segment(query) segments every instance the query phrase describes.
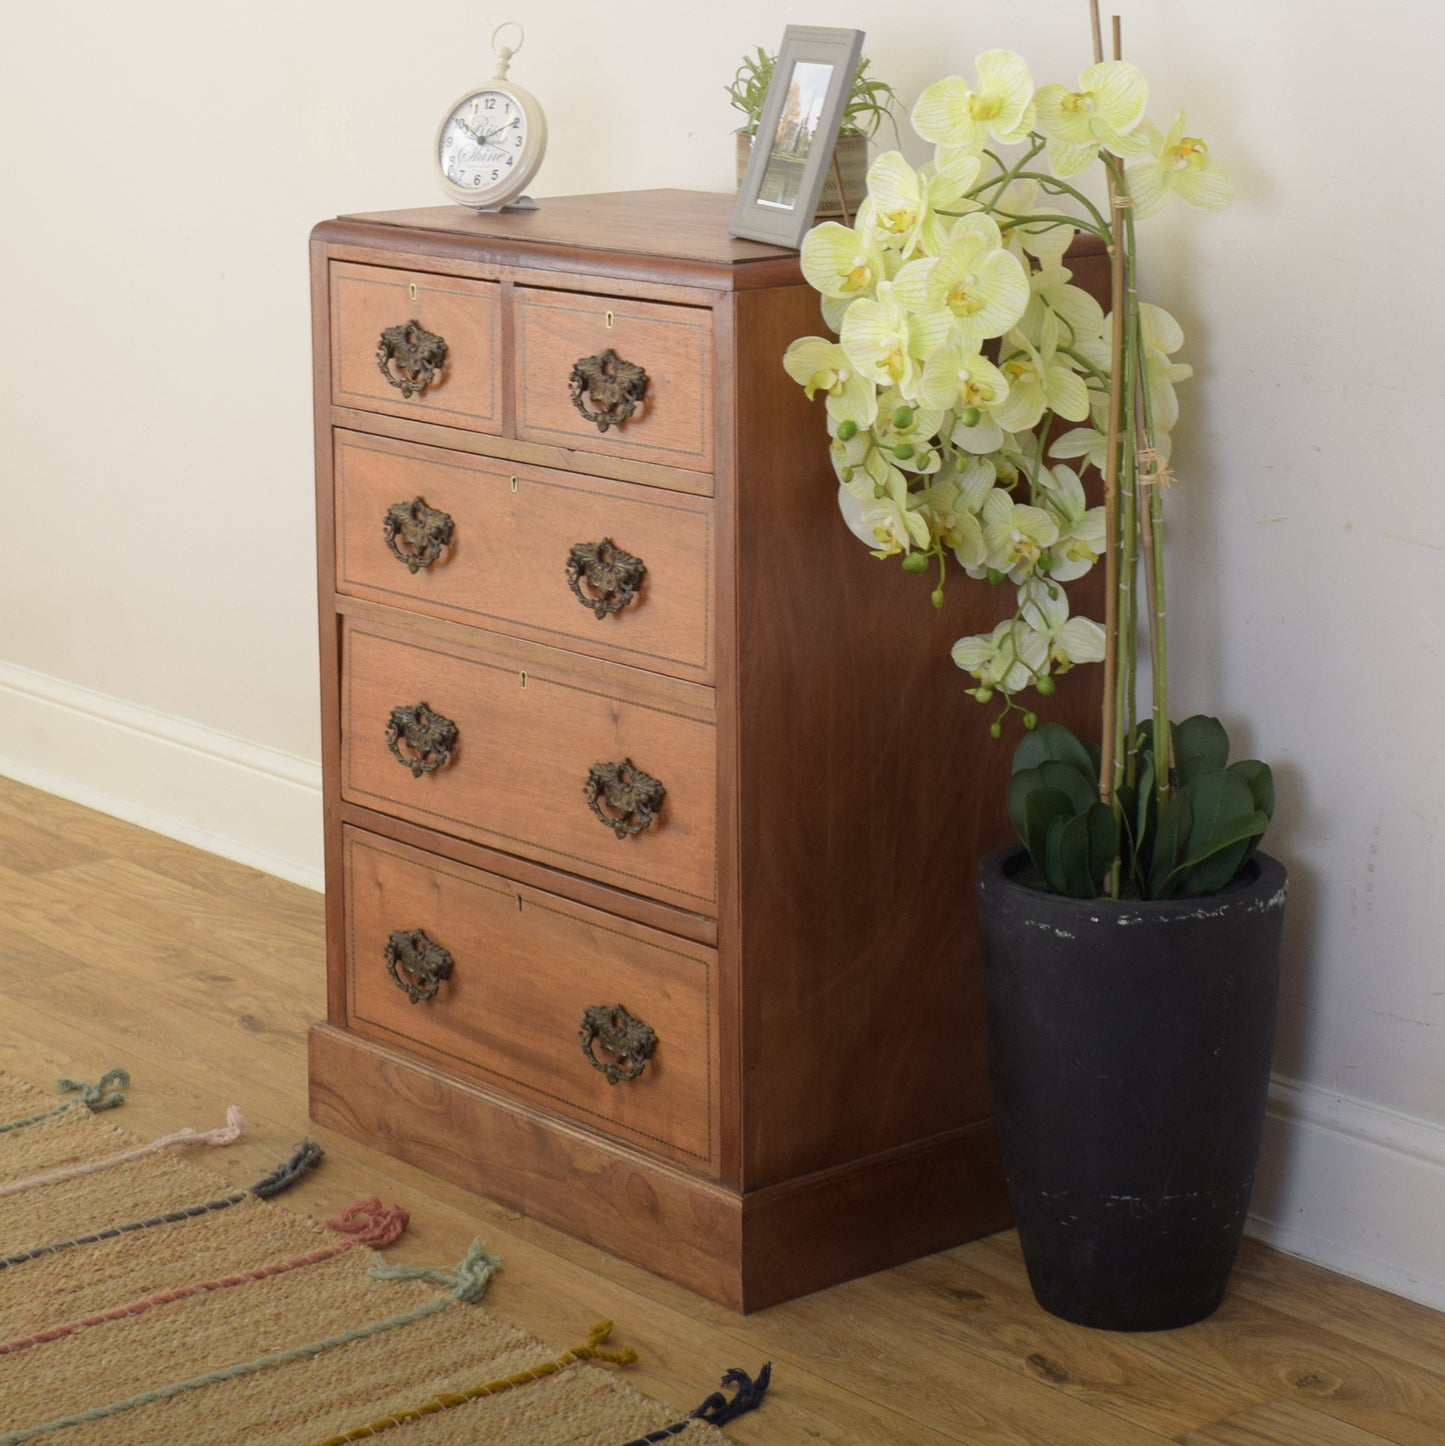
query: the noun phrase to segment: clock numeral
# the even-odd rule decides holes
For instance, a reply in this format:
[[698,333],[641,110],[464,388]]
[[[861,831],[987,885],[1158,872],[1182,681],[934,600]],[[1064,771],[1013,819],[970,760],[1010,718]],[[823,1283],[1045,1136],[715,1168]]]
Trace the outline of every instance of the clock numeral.
[[496,96],[488,96],[485,100],[484,105],[487,110],[491,110],[495,109],[496,100]]

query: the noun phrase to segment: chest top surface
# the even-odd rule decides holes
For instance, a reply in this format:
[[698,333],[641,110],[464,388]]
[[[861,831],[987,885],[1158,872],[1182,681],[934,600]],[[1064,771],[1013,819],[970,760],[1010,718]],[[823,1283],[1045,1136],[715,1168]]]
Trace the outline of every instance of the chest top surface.
[[413,249],[428,247],[440,254],[516,255],[523,252],[533,262],[564,257],[570,269],[589,262],[601,273],[609,270],[609,258],[626,257],[633,265],[650,259],[664,272],[680,265],[713,274],[713,285],[727,290],[788,284],[800,278],[797,251],[732,237],[727,232],[734,199],[727,194],[668,189],[543,198],[535,211],[480,213],[455,205],[342,215],[337,222],[323,223],[317,233],[325,239],[347,240],[363,232],[373,245]]

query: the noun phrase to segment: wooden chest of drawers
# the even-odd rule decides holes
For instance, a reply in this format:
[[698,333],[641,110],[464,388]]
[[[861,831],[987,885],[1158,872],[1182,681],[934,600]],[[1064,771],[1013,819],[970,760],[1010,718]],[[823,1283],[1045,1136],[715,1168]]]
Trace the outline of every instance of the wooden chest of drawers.
[[[1002,1227],[1008,1215],[989,1112],[971,896],[973,860],[1003,838],[1001,753],[947,656],[953,638],[986,625],[961,590],[935,613],[925,581],[871,560],[839,520],[821,416],[779,366],[787,343],[820,327],[796,254],[726,236],[730,197],[657,192],[547,200],[536,213],[480,217],[454,207],[346,218],[316,228],[313,255],[329,966],[328,1018],[310,1039],[313,1116],[740,1309],[752,1309]],[[629,363],[647,376],[639,404],[623,419]]]

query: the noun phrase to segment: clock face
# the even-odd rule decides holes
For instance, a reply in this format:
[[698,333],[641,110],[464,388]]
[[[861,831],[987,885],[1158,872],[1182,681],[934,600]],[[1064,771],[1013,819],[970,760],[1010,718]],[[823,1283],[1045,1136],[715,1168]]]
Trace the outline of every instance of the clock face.
[[519,101],[502,89],[483,89],[463,99],[444,122],[438,140],[438,160],[445,179],[462,192],[474,192],[479,196],[508,184],[518,164],[528,152],[528,122]]

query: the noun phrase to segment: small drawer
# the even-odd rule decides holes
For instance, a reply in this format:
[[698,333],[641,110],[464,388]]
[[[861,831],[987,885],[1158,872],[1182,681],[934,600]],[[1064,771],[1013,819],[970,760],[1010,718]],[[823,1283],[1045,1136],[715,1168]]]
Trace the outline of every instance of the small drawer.
[[715,951],[357,830],[344,831],[348,1013],[350,1026],[646,1148],[704,1167],[714,1160],[714,1064],[717,1054],[713,1001]]
[[336,433],[337,587],[344,593],[699,681],[712,679],[714,635],[712,503],[686,494],[513,464],[340,430]]
[[330,273],[332,396],[334,404],[495,434],[502,432],[502,367],[500,287],[498,283],[333,261]]
[[349,617],[343,627],[342,729],[342,795],[348,801],[699,912],[713,912],[716,900],[716,722],[714,693],[708,688],[509,640],[478,647]]
[[[636,300],[521,287],[514,292],[519,383],[517,435],[526,440],[706,472],[713,468],[712,375],[712,314],[708,308],[655,304]],[[641,392],[631,416],[621,416]]]

